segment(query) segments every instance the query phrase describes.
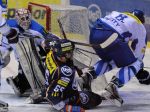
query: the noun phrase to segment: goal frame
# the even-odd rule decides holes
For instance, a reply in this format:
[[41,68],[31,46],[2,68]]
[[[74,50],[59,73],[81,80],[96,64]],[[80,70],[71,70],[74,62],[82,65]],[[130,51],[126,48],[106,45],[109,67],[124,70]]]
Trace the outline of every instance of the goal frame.
[[46,12],[46,29],[47,31],[51,31],[51,8],[48,6],[41,4],[30,2],[28,4],[28,8],[30,11],[31,13],[32,11],[32,6],[38,6],[44,8],[45,8]]

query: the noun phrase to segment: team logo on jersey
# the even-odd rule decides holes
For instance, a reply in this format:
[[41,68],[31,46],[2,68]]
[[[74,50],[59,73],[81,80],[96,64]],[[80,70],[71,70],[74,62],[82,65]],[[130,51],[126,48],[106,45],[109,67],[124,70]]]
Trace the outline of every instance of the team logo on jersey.
[[63,66],[61,69],[61,72],[66,76],[71,76],[72,74],[72,69],[71,68],[67,66]]
[[86,104],[89,100],[88,94],[87,96],[85,93],[80,93],[80,99],[82,104]]
[[98,5],[94,4],[91,4],[88,8],[88,15],[89,23],[90,27],[93,27],[94,22],[99,18],[101,17],[101,10]]

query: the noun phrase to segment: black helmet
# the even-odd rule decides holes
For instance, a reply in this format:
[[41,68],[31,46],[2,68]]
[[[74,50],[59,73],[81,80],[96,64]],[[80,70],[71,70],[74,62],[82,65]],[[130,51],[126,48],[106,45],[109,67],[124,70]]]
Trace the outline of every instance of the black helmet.
[[144,12],[140,10],[136,9],[135,8],[132,12],[132,14],[136,16],[142,23],[146,23],[145,22]]
[[54,55],[58,57],[67,57],[66,53],[67,54],[70,53],[72,55],[74,48],[74,44],[70,41],[66,39],[60,39],[58,40],[57,40],[55,44],[52,48]]

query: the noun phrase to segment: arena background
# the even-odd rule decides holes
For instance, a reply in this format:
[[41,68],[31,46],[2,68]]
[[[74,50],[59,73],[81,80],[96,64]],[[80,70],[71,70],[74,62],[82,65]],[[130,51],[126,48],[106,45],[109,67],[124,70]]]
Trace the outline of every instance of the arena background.
[[7,14],[8,19],[13,18],[15,15],[15,8],[23,8],[21,7],[26,8],[28,7],[28,3],[31,2],[33,2],[43,4],[61,4],[61,0],[8,0],[8,16]]

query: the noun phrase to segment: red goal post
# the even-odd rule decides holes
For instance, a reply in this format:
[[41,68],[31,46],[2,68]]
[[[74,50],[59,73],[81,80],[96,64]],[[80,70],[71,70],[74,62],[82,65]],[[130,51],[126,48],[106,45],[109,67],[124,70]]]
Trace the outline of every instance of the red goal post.
[[31,12],[32,16],[32,18],[38,22],[45,27],[47,31],[50,31],[51,29],[51,11],[50,7],[45,5],[31,2],[29,2],[28,7],[28,8]]

